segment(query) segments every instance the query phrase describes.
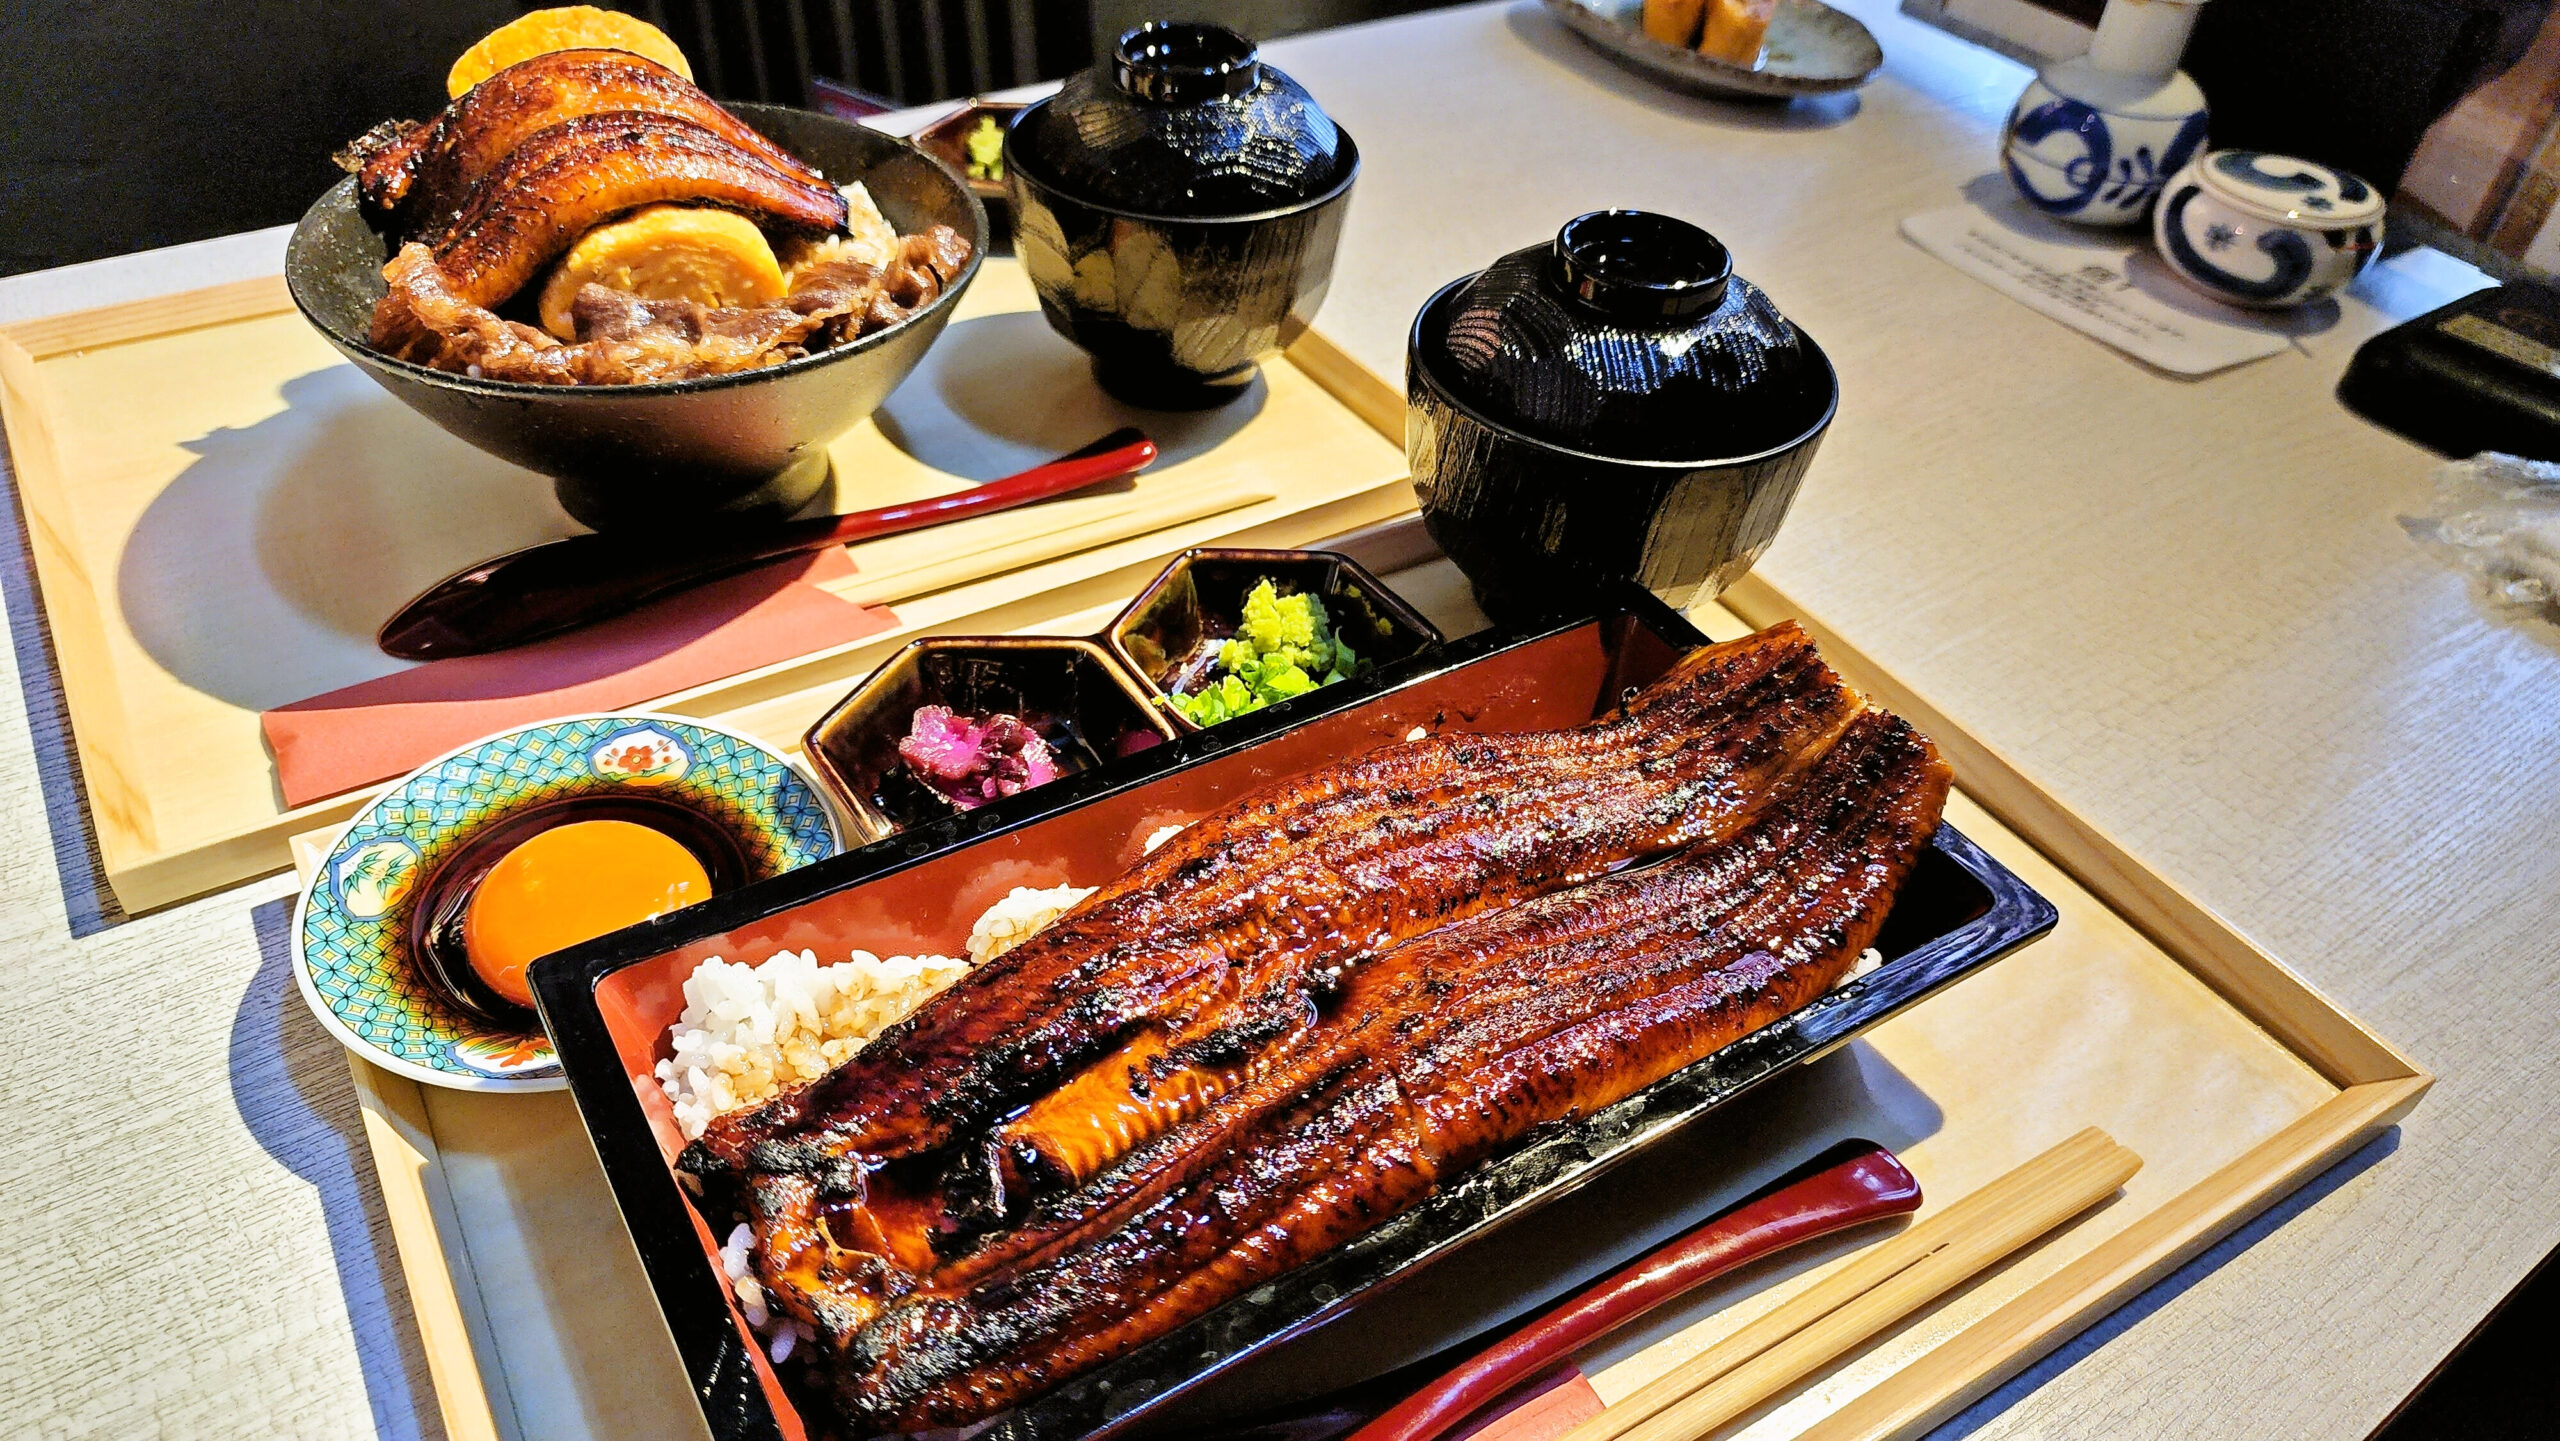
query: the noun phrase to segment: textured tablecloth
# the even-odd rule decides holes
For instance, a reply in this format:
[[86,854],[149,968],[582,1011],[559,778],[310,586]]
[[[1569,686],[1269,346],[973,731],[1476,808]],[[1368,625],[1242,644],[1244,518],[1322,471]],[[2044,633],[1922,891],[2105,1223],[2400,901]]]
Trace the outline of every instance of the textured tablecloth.
[[[1365,167],[1321,324],[1381,373],[1398,373],[1409,316],[1434,287],[1599,205],[1659,206],[1705,223],[1840,366],[1845,404],[1765,570],[1787,591],[2443,1078],[2412,1120],[1953,1424],[1952,1435],[2230,1438],[2363,1436],[2560,1237],[2560,965],[2560,633],[2492,616],[2392,524],[2424,500],[2429,457],[2344,413],[2329,393],[2357,340],[2480,282],[2426,253],[2388,262],[2288,352],[2197,383],[2149,371],[1993,294],[1906,244],[1894,226],[1988,175],[1998,122],[2027,72],[1899,17],[1884,0],[1845,0],[1884,42],[1886,69],[1861,93],[1779,109],[1723,105],[1656,90],[1584,48],[1525,0],[1301,38],[1271,48],[1363,144]],[[11,504],[0,559],[11,637],[0,709],[0,1050],[25,1076],[0,1168],[0,1411],[13,1435],[406,1437],[438,1431],[339,1059],[286,979],[282,877],[118,925],[100,903],[46,642]],[[274,269],[281,231],[0,282],[0,320],[164,292]]]

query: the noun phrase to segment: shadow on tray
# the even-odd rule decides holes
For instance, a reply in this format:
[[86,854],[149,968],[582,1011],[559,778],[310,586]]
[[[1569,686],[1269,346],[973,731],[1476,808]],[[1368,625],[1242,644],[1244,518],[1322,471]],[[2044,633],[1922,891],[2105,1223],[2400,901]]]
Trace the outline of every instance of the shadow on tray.
[[235,1015],[229,1042],[228,1069],[234,1104],[246,1129],[277,1163],[313,1187],[318,1196],[376,1431],[384,1437],[434,1431],[435,1391],[416,1328],[343,1050],[307,1011],[292,979],[292,898],[263,903],[250,912],[261,960]]
[[[423,422],[351,366],[331,366],[285,383],[283,411],[246,428],[216,430],[187,444],[196,457],[143,512],[125,546],[117,578],[120,606],[135,638],[152,659],[190,687],[240,708],[268,710],[402,669],[374,646],[375,630],[409,598],[464,564],[577,531],[541,477],[493,458]],[[1096,389],[1083,355],[1056,337],[1035,313],[984,316],[954,326],[877,417],[883,436],[929,467],[980,481],[1010,474],[1083,445],[1119,425],[1139,424],[1157,439],[1166,465],[1216,446],[1259,411],[1266,392],[1259,380],[1239,401],[1210,412],[1171,414],[1119,406]],[[844,509],[881,503],[841,474],[831,497]]]
[[951,324],[909,379],[893,392],[873,419],[887,440],[927,466],[979,482],[1007,476],[1083,446],[1121,425],[1144,429],[1160,447],[1159,470],[1205,452],[1226,440],[1263,409],[1268,386],[1259,376],[1235,399],[1214,409],[1179,412],[1148,410],[1121,403],[1097,388],[1086,355],[1059,337],[1038,313],[1023,311],[974,317]]
[[542,479],[489,456],[419,419],[352,366],[338,365],[297,377],[282,386],[285,409],[248,427],[214,430],[186,447],[198,456],[146,508],[126,542],[117,577],[120,607],[135,638],[155,661],[188,686],[236,706],[262,711],[403,668],[375,647],[374,632],[412,594],[473,560],[576,531]]

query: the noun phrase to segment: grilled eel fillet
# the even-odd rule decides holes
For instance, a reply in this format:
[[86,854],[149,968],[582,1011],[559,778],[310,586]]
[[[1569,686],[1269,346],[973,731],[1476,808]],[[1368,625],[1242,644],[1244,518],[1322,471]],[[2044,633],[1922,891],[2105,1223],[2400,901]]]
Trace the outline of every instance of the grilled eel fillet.
[[370,210],[401,222],[404,233],[434,240],[448,227],[473,186],[528,138],[563,121],[600,112],[648,111],[686,119],[804,184],[824,183],[819,172],[771,141],[672,70],[635,54],[610,49],[572,49],[540,55],[499,71],[428,122],[393,122],[358,140],[340,160],[356,170],[358,196]]
[[1047,1205],[1003,1240],[940,1270],[848,1335],[822,1311],[816,1374],[842,1415],[864,1434],[957,1426],[981,1419],[1159,1336],[1413,1207],[1449,1179],[1547,1123],[1590,1115],[1786,1015],[1832,986],[1876,935],[1897,889],[1935,830],[1949,777],[1931,744],[1895,716],[1866,713],[1772,809],[1731,839],[1437,932],[1385,955],[1348,978],[1338,1003],[1273,1069],[1140,1150],[1090,1187]]
[[1320,997],[1369,957],[1447,923],[1585,880],[1623,863],[1736,831],[1835,739],[1863,706],[1792,626],[1691,654],[1612,717],[1572,731],[1457,737],[1390,747],[1262,791],[1191,827],[1123,878],[1016,950],[979,968],[828,1076],[754,1111],[720,1118],[682,1158],[716,1209],[746,1209],[766,1286],[800,1318],[845,1331],[987,1230],[1001,1230],[1043,1195],[1074,1188],[1116,1159],[1255,1077],[1315,1019]]
[[[1121,1046],[1190,1052],[1181,1085],[1198,1104],[1241,1077],[1238,1064],[1305,1021],[1313,994],[1367,956],[1449,922],[1579,882],[1626,862],[1732,832],[1835,737],[1862,705],[1792,624],[1696,652],[1610,717],[1576,729],[1509,735],[1446,735],[1385,748],[1264,789],[1193,825],[1022,946],[976,969],[831,1073],[753,1110],[720,1117],[680,1162],[714,1189],[746,1179],[807,1178],[826,1203],[860,1197],[869,1167],[938,1150],[1055,1090],[1088,1064]],[[1084,1175],[1180,1114],[1137,1118],[1100,1146],[1090,1133],[1059,1147],[1080,1152],[1069,1171]],[[1108,1073],[1153,1075],[1150,1092],[1173,1080],[1133,1053]]]
[[641,110],[583,115],[546,128],[519,143],[477,185],[433,253],[460,300],[492,308],[510,298],[589,229],[624,212],[659,202],[717,205],[774,227],[817,233],[842,231],[848,214],[845,198],[826,183],[787,173],[692,120]]

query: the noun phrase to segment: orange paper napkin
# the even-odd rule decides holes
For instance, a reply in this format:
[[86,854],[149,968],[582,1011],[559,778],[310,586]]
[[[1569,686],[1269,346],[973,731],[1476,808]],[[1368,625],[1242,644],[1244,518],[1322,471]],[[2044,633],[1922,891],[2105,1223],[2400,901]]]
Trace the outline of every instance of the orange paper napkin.
[[1577,1364],[1568,1360],[1524,1382],[1489,1407],[1471,1423],[1449,1433],[1448,1441],[1556,1441],[1606,1408],[1599,1395]]
[[860,607],[819,588],[818,582],[849,577],[855,567],[842,547],[830,547],[672,596],[628,615],[532,645],[494,653],[432,662],[265,712],[261,719],[287,807],[295,807],[404,774],[422,763],[483,736],[560,715],[612,711],[893,628],[898,621],[886,607]]

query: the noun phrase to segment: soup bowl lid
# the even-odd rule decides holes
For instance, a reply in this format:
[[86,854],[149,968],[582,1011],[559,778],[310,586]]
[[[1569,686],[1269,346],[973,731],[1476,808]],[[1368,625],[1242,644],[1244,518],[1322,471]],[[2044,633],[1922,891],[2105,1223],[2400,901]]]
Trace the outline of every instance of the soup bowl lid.
[[1462,285],[1443,305],[1445,320],[1418,326],[1416,341],[1458,396],[1489,417],[1552,444],[1591,454],[1646,460],[1757,453],[1792,441],[1829,409],[1834,388],[1828,364],[1763,291],[1733,272],[1731,252],[1709,232],[1676,217],[1632,209],[1578,215],[1548,243],[1510,253]]
[[2206,189],[2246,213],[2267,221],[2329,229],[2369,224],[2384,216],[2386,200],[2371,186],[2354,174],[2309,160],[2243,149],[2212,151],[2195,163],[2198,181]]
[[1106,60],[1069,78],[1057,94],[1026,109],[1009,135],[1008,168],[1026,167],[1042,182],[1082,200],[1140,213],[1204,218],[1255,214],[1314,200],[1334,189],[1351,157],[1347,138],[1301,85],[1260,58],[1253,40],[1215,24],[1154,21],[1124,32]]

